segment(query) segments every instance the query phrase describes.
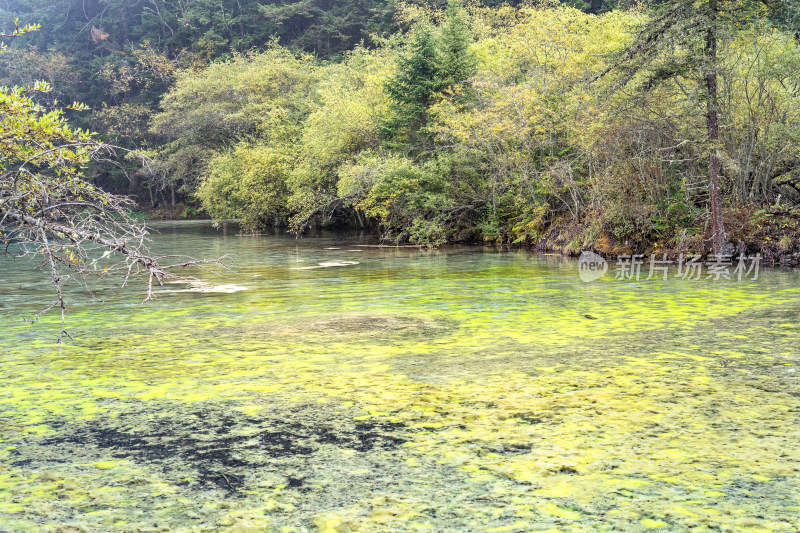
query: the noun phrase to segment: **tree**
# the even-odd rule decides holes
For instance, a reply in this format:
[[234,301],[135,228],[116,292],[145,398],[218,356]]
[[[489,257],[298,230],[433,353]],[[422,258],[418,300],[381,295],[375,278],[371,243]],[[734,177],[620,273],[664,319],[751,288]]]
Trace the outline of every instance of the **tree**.
[[256,229],[284,222],[286,207],[286,181],[291,169],[291,154],[282,153],[279,147],[240,143],[235,148],[216,157],[209,165],[210,171],[201,184],[197,193],[206,211],[216,219],[236,217],[245,228]]
[[464,8],[458,0],[449,0],[447,7],[445,20],[441,27],[441,33],[438,43],[439,57],[439,75],[443,87],[448,88],[462,83],[475,73],[477,66],[477,61],[474,54],[469,50],[472,42],[472,36],[465,18]]
[[385,89],[392,102],[392,117],[381,125],[381,131],[385,138],[398,140],[408,145],[423,144],[432,137],[426,127],[430,118],[428,109],[439,100],[439,94],[461,83],[475,72],[476,60],[469,50],[472,38],[464,17],[463,6],[456,0],[451,0],[448,4],[445,21],[440,28],[438,39],[431,25],[426,22],[419,22],[414,28],[407,52],[399,56],[397,62],[397,73],[386,82]]
[[[54,308],[61,311],[61,329],[59,343],[68,335],[65,329],[66,304],[63,291],[64,284],[70,281],[85,282],[88,276],[121,273],[125,283],[134,278],[147,278],[147,302],[153,295],[153,286],[173,276],[169,270],[181,265],[161,265],[159,259],[151,255],[146,246],[147,229],[129,215],[132,200],[104,192],[86,181],[81,170],[90,162],[113,154],[113,149],[85,130],[71,128],[66,122],[63,108],[46,109],[31,98],[30,94],[49,92],[49,86],[44,82],[28,87],[0,88],[0,218],[0,240],[4,245],[3,254],[40,258],[56,289],[56,301],[35,318]],[[4,37],[15,37],[37,28],[33,26],[20,27],[16,22],[16,29]],[[85,106],[75,103],[67,109],[82,110]],[[189,259],[180,259],[183,266],[198,262]]]
[[388,139],[397,139],[408,144],[425,137],[424,128],[428,121],[428,108],[433,102],[434,95],[444,88],[440,74],[438,53],[432,29],[427,23],[418,23],[414,30],[407,53],[400,56],[397,61],[398,72],[385,84],[385,89],[392,102],[392,117],[381,125],[381,133]]
[[616,64],[603,71],[601,76],[617,68],[623,73],[623,84],[627,85],[634,79],[640,79],[640,90],[649,91],[662,82],[680,77],[694,78],[703,88],[708,158],[708,181],[710,212],[712,231],[712,248],[715,254],[720,255],[731,251],[724,228],[722,207],[720,138],[719,63],[718,51],[720,40],[726,35],[734,32],[737,26],[757,13],[776,9],[766,0],[759,2],[744,0],[670,0],[658,6],[655,18],[649,20]]
[[[178,186],[185,192],[194,193],[214,170],[209,163],[224,164],[228,170],[235,168],[235,155],[227,152],[237,143],[258,140],[258,144],[275,146],[277,152],[288,154],[297,149],[303,122],[310,112],[314,88],[317,82],[316,68],[310,55],[298,56],[275,43],[268,50],[260,54],[235,55],[232,60],[213,64],[201,71],[185,71],[179,75],[175,84],[162,100],[163,111],[152,118],[151,133],[164,141],[158,149],[150,152],[156,165],[145,165],[145,174],[162,181],[168,178],[170,187]],[[215,196],[226,189],[220,176],[235,177],[226,170],[212,179],[213,184],[205,188],[201,196],[206,206],[214,205],[213,216],[221,215],[223,206],[231,209],[226,216],[236,218],[246,217],[251,230],[259,226],[251,215],[254,211],[248,208],[247,216],[233,207],[243,205],[240,201],[230,203]],[[258,150],[260,164],[267,164],[267,160],[281,163],[275,175],[283,179],[283,158],[266,157],[266,151]]]

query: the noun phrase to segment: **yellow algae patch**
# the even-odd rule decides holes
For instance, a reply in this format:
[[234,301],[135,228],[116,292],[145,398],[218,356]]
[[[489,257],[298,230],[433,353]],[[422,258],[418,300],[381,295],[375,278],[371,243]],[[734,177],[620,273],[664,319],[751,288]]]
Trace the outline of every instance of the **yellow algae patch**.
[[125,464],[125,461],[99,461],[92,463],[92,467],[93,466],[100,469],[109,469],[116,468]]
[[579,520],[582,516],[580,512],[558,506],[552,503],[546,503],[536,507],[542,512],[549,515],[570,520]]
[[16,513],[20,513],[25,510],[25,506],[19,504],[13,503],[4,502],[0,501],[0,513],[7,513],[11,514]]
[[266,406],[254,404],[249,405],[240,405],[236,406],[236,409],[241,411],[250,416],[254,416],[261,412]]
[[[789,378],[782,358],[766,364],[753,339],[790,319],[745,315],[762,307],[778,312],[786,297],[760,287],[761,300],[734,284],[722,291],[701,283],[667,286],[656,291],[610,283],[582,287],[582,298],[574,299],[574,273],[551,268],[529,276],[525,266],[500,264],[468,275],[451,269],[436,277],[412,264],[394,279],[374,269],[344,269],[316,274],[276,270],[263,291],[244,291],[212,305],[187,293],[185,309],[157,307],[152,316],[118,307],[113,321],[75,314],[76,327],[96,328],[97,335],[67,347],[60,357],[46,347],[23,343],[26,334],[13,325],[0,344],[7,354],[0,410],[9,425],[0,437],[11,449],[3,456],[0,489],[9,509],[27,497],[42,505],[58,502],[49,512],[79,515],[115,507],[131,530],[158,522],[165,530],[187,530],[206,520],[207,529],[299,531],[310,515],[319,531],[531,531],[571,521],[557,530],[591,531],[700,526],[709,530],[797,530],[797,462],[797,383]],[[165,472],[164,463],[135,456],[138,473],[92,456],[59,467],[57,483],[22,476],[30,446],[48,441],[23,428],[47,427],[52,419],[59,433],[74,425],[98,438],[93,422],[135,440],[120,453],[143,454],[143,449],[181,439],[170,451],[171,468],[187,457],[202,457],[205,473],[192,467]],[[767,354],[799,355],[793,343],[771,340]],[[192,434],[155,436],[151,428],[191,427]],[[210,413],[224,413],[216,429],[239,425],[229,432],[208,430]],[[92,489],[100,480],[113,482],[121,493]],[[395,502],[373,503],[376,486]],[[191,424],[181,425],[179,410],[192,410]],[[108,447],[125,447],[125,438],[106,438]],[[330,282],[343,272],[359,284]],[[361,428],[355,436],[341,433],[342,425]],[[134,513],[148,504],[147,524]],[[286,418],[286,424],[275,422],[273,410]],[[158,421],[146,416],[161,408]],[[301,436],[312,445],[296,446]]]
[[700,516],[700,515],[682,506],[673,506],[672,509],[675,513],[691,518],[696,518]]
[[319,533],[342,533],[346,531],[352,531],[348,522],[343,518],[335,514],[326,514],[313,517],[312,522]]
[[220,519],[219,523],[225,533],[261,533],[265,531],[269,531],[271,520],[265,516],[263,511],[251,510],[244,511],[238,510],[229,513]]
[[535,491],[536,494],[540,494],[560,498],[568,497],[574,494],[574,488],[567,483],[558,483],[554,485],[545,489],[540,489]]
[[638,479],[611,479],[603,481],[603,485],[609,485],[620,488],[629,489],[634,489],[639,488],[643,486],[650,485],[649,481]]
[[25,427],[23,431],[28,434],[41,435],[45,435],[49,434],[54,433],[54,430],[47,425],[41,424],[40,425],[36,425]]

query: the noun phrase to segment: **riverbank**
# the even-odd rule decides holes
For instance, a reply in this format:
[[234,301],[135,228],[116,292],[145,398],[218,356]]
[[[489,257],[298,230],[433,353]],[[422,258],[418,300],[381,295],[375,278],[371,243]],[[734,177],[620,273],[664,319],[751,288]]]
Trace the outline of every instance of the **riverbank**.
[[[666,255],[670,259],[695,254],[707,255],[711,253],[711,226],[702,221],[693,227],[682,228],[660,236],[654,236],[653,232],[639,232],[623,237],[616,237],[610,232],[594,227],[590,219],[579,221],[566,218],[561,218],[552,223],[538,240],[532,243],[532,247],[538,251],[576,256],[585,250],[591,250],[605,257],[617,257],[624,254]],[[726,210],[724,214],[725,227],[728,240],[737,249],[735,253],[750,256],[760,254],[765,264],[788,267],[800,267],[800,209],[759,208],[751,206]]]
[[[598,217],[587,216],[579,221],[566,216],[558,218],[536,236],[516,245],[547,253],[557,253],[575,258],[587,249],[607,258],[614,258],[624,254],[665,255],[673,261],[680,256],[699,254],[705,256],[711,253],[711,227],[702,219],[694,226],[673,229],[660,234],[652,228],[645,228],[629,235],[619,236],[597,224]],[[749,256],[760,254],[764,264],[786,267],[800,267],[800,209],[762,208],[755,205],[724,210],[726,235],[738,254]],[[142,213],[152,221],[189,220],[202,220],[208,216],[200,209],[180,204],[174,208],[142,209]],[[492,239],[473,238],[447,244],[485,244]],[[377,242],[380,238],[378,231],[373,230]],[[501,239],[498,243],[509,244]]]

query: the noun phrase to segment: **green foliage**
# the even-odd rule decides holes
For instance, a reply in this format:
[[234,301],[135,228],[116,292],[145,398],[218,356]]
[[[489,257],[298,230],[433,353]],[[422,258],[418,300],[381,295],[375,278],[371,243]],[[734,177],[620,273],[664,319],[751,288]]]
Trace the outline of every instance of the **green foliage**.
[[[38,24],[26,24],[21,27],[19,18],[15,18],[13,21],[13,29],[9,32],[0,34],[0,37],[11,39],[21,36],[28,33],[38,31],[42,27]],[[0,53],[5,52],[8,47],[4,41],[0,43]]]
[[463,6],[456,0],[449,0],[445,20],[441,27],[440,36],[438,42],[438,75],[441,80],[441,85],[444,90],[462,83],[475,73],[477,66],[475,55],[471,52],[472,34],[467,23]]
[[[0,16],[8,22],[18,17],[37,22],[44,30],[31,35],[21,47],[8,49],[14,53],[0,59],[0,77],[6,85],[26,85],[34,80],[47,80],[55,87],[50,99],[86,102],[93,112],[75,115],[70,118],[84,128],[102,132],[104,140],[129,148],[161,149],[166,141],[150,132],[147,123],[150,116],[160,111],[160,99],[172,82],[176,69],[199,70],[213,62],[230,60],[236,55],[269,48],[275,39],[293,50],[305,50],[325,58],[336,57],[374,35],[383,35],[396,26],[392,20],[394,2],[389,0],[344,1],[310,0],[306,1],[202,0],[175,2],[168,0],[89,0],[77,3],[71,0],[10,0],[0,5]],[[98,182],[117,191],[135,193],[143,200],[160,189],[180,189],[181,200],[187,201],[193,187],[184,184],[184,176],[173,178],[170,170],[186,165],[174,161],[154,173],[146,172],[131,181],[119,178],[118,166],[95,163],[90,173]],[[10,36],[32,28],[13,26],[4,33]],[[193,152],[186,147],[172,147],[170,153]],[[135,172],[134,164],[123,162],[129,175]],[[190,153],[182,161],[196,159]]]
[[451,0],[448,4],[445,20],[436,35],[428,23],[419,21],[414,27],[407,51],[397,58],[397,73],[386,82],[386,92],[392,102],[392,114],[381,125],[381,134],[391,141],[390,146],[412,145],[419,149],[432,137],[426,126],[430,120],[429,109],[439,98],[440,93],[454,87],[468,79],[475,72],[476,60],[470,49],[472,37],[465,20],[463,8],[457,0]]
[[[344,62],[325,66],[318,71],[319,85],[315,89],[316,100],[313,105],[313,110],[304,124],[297,165],[291,177],[289,208],[293,213],[292,228],[301,231],[313,216],[321,221],[329,219],[348,199],[339,196],[337,189],[339,167],[350,163],[363,151],[374,151],[380,148],[379,124],[389,111],[389,100],[383,90],[384,82],[393,70],[392,56],[388,50],[369,51],[361,47],[346,56]],[[356,216],[360,226],[365,222]]]
[[154,117],[151,123],[151,132],[163,140],[163,144],[150,153],[156,160],[155,166],[149,170],[154,176],[163,176],[168,183],[193,190],[209,169],[209,161],[238,142],[245,142],[252,138],[260,138],[260,142],[289,147],[298,141],[302,132],[302,125],[311,110],[311,91],[317,81],[311,58],[307,56],[296,56],[284,48],[274,46],[262,54],[237,55],[229,61],[213,64],[200,72],[188,71],[180,73],[174,86],[162,101],[163,111]]
[[216,219],[237,218],[248,228],[255,229],[270,224],[277,224],[284,221],[286,209],[287,178],[291,171],[291,157],[270,146],[241,143],[231,150],[217,156],[211,161],[210,170],[197,192],[205,210]]
[[340,195],[348,198],[353,207],[364,212],[366,216],[378,221],[385,237],[399,242],[408,239],[426,242],[445,242],[442,227],[435,218],[441,210],[438,200],[439,184],[436,175],[417,165],[411,160],[399,155],[384,157],[373,155],[365,155],[353,164],[341,169],[338,187]]
[[[62,181],[78,180],[81,174],[81,167],[89,161],[90,151],[96,145],[93,136],[87,131],[70,127],[65,119],[63,109],[46,110],[26,95],[27,90],[19,87],[0,87],[0,114],[3,118],[0,122],[0,171],[10,171],[21,163],[31,162],[39,170],[33,175],[26,172],[23,177],[28,176],[38,178],[46,171],[52,172],[54,176],[46,178]],[[35,196],[20,194],[18,198],[12,199],[21,211],[36,209],[35,205],[26,205],[27,200],[36,201]],[[4,203],[4,209],[10,207]]]
[[237,141],[254,134],[265,134],[271,142],[291,141],[299,131],[297,125],[309,112],[306,100],[314,80],[310,56],[296,56],[284,48],[273,46],[266,53],[238,55],[229,61],[216,63],[199,72],[187,71],[182,73],[173,87],[161,102],[164,110],[152,120],[152,131],[169,139],[211,148]]
[[386,92],[392,101],[392,116],[381,125],[381,134],[388,139],[399,138],[399,142],[409,144],[416,140],[417,132],[424,138],[426,133],[422,131],[428,121],[428,108],[433,102],[433,96],[445,87],[439,66],[440,62],[432,30],[427,24],[421,23],[415,27],[407,52],[398,57],[397,64],[397,73],[385,83]]
[[[717,23],[720,133],[718,142],[709,143],[705,120],[706,35],[710,3],[679,0],[630,9],[622,2],[548,2],[531,6],[412,2],[397,6],[382,0],[331,5],[318,0],[257,3],[200,0],[180,10],[161,0],[145,5],[126,0],[86,5],[96,32],[64,2],[8,2],[9,8],[42,14],[42,24],[62,29],[40,39],[40,48],[12,49],[0,61],[3,76],[23,86],[43,77],[57,89],[48,95],[69,102],[72,94],[92,93],[92,124],[116,144],[146,146],[152,159],[134,173],[94,166],[91,171],[99,184],[132,191],[154,203],[167,191],[181,205],[199,201],[214,218],[241,218],[252,230],[283,223],[299,233],[310,226],[334,224],[374,229],[387,239],[434,243],[469,240],[536,244],[555,222],[593,228],[569,239],[575,249],[606,232],[622,240],[634,237],[659,241],[698,224],[707,207],[708,188],[702,185],[710,150],[719,150],[722,190],[729,204],[800,201],[800,186],[795,169],[800,156],[800,105],[797,98],[800,52],[787,28],[792,10],[768,11],[755,1],[722,2]],[[357,44],[370,31],[373,39]]]
[[[691,59],[691,48],[675,49],[667,59],[652,58],[653,69],[637,73],[634,83],[651,82],[653,89],[642,96],[605,92],[616,80],[592,82],[634,38],[636,29],[651,20],[640,12],[612,12],[596,17],[571,8],[465,8],[451,1],[444,14],[410,9],[403,16],[415,22],[411,31],[373,51],[359,46],[337,63],[319,64],[275,45],[264,53],[239,56],[199,71],[185,71],[163,102],[165,111],[153,121],[153,131],[170,139],[158,159],[170,168],[169,175],[197,181],[204,207],[217,218],[241,218],[254,229],[287,219],[294,231],[331,222],[374,227],[388,240],[435,243],[480,239],[503,242],[536,243],[556,219],[580,222],[591,205],[591,232],[568,242],[585,244],[604,230],[623,240],[632,235],[660,240],[693,225],[704,206],[683,176],[701,174],[703,119],[695,113],[699,84],[681,68]],[[740,60],[723,69],[724,113],[731,118],[723,131],[732,146],[759,127],[757,160],[764,161],[771,146],[789,146],[798,129],[792,99],[779,95],[794,72],[795,56],[784,33],[748,25],[721,44],[721,57],[765,57],[752,68],[773,107],[752,104],[756,96],[736,70],[749,63]],[[610,108],[629,107],[627,115],[609,115]],[[794,152],[783,147],[787,160]],[[669,117],[698,117],[688,121]],[[739,168],[732,157],[728,167]]]

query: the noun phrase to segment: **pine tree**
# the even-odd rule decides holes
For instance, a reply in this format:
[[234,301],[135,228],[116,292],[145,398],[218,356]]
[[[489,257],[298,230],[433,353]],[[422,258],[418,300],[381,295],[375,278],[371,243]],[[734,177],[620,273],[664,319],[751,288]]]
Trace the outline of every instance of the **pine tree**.
[[411,146],[426,143],[430,137],[426,129],[429,118],[428,110],[440,93],[467,80],[476,70],[476,60],[469,50],[471,36],[465,20],[463,8],[457,0],[451,0],[447,9],[445,23],[441,26],[438,40],[434,35],[431,25],[421,23],[416,26],[407,53],[398,58],[398,73],[387,82],[386,90],[393,103],[393,117],[381,124],[381,134],[395,144],[399,143]]
[[439,74],[443,87],[448,88],[464,82],[475,73],[477,65],[476,57],[469,50],[472,38],[469,28],[465,19],[463,5],[457,0],[451,0],[448,4],[445,21],[441,28],[441,34],[438,45],[439,51]]
[[[719,69],[718,52],[719,41],[725,33],[730,32],[753,16],[775,8],[766,1],[758,2],[747,0],[668,0],[659,6],[654,17],[637,36],[633,43],[616,63],[604,71],[602,75],[614,70],[623,72],[623,84],[627,85],[637,74],[645,74],[646,80],[640,88],[649,92],[660,82],[682,76],[694,77],[703,88],[705,104],[706,129],[708,152],[708,183],[710,199],[710,216],[712,227],[712,247],[715,254],[729,253],[731,249],[724,230],[720,179],[721,161],[718,73]],[[686,50],[690,50],[690,54],[682,54]]]
[[426,24],[418,24],[415,28],[408,52],[398,58],[398,72],[385,85],[386,91],[392,101],[393,117],[381,125],[381,133],[387,138],[410,142],[428,121],[428,108],[433,101],[434,95],[443,88],[439,67],[438,53],[431,27]]

